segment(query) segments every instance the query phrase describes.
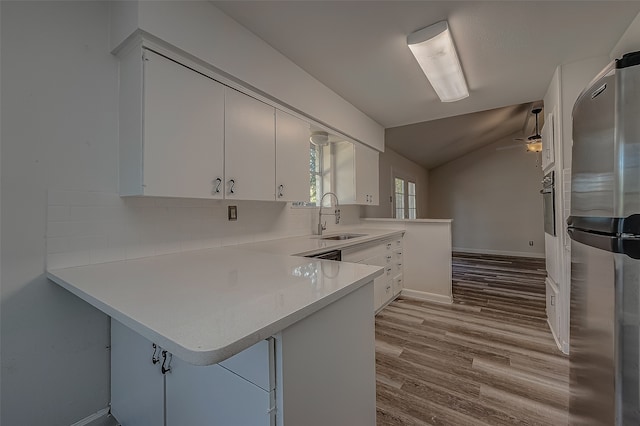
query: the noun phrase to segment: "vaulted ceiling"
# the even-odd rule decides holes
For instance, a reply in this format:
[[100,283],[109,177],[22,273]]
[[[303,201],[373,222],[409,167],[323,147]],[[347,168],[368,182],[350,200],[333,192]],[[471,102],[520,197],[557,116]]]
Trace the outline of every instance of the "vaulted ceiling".
[[[502,107],[526,104],[543,98],[557,65],[600,55],[607,55],[640,10],[640,1],[300,1],[215,1],[213,3],[327,86],[386,128],[391,128],[494,109],[503,113]],[[470,97],[453,103],[441,103],[406,45],[406,36],[412,32],[444,19],[448,20],[470,90]],[[429,155],[433,150],[427,145],[412,148],[421,155]]]

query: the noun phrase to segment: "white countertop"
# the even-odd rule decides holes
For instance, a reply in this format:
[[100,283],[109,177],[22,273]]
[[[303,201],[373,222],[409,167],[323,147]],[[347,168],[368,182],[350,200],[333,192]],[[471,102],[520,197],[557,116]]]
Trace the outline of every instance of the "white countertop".
[[397,223],[400,227],[404,223],[452,223],[453,219],[407,219],[385,218],[362,218],[361,220],[365,221],[376,222],[392,222]]
[[317,254],[333,250],[341,249],[346,247],[394,236],[399,235],[405,232],[403,229],[380,229],[358,226],[341,228],[339,231],[326,232],[323,236],[330,236],[340,234],[364,234],[364,236],[354,238],[347,240],[326,240],[320,239],[317,235],[294,237],[270,240],[259,242],[243,244],[236,247],[246,250],[265,252],[286,255],[293,255],[304,256]]
[[[281,255],[286,254],[343,247],[356,241],[320,241],[306,237],[267,241],[280,249],[266,253],[234,247],[226,247],[47,271],[47,277],[120,322],[187,362],[197,365],[207,365],[217,363],[280,331],[371,281],[383,271],[380,267]],[[377,231],[391,235],[398,232]],[[294,244],[287,246],[287,240]]]

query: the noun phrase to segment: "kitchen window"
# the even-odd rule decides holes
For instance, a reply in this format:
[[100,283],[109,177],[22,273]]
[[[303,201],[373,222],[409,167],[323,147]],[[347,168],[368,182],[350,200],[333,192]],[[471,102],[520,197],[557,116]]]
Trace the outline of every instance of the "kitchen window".
[[400,219],[417,219],[416,183],[403,178],[395,177],[394,180],[394,190],[395,210],[394,217]]

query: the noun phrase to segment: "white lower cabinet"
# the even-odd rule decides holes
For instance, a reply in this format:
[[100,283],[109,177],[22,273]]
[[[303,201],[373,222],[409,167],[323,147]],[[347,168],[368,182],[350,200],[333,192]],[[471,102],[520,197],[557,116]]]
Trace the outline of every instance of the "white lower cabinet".
[[271,403],[269,391],[263,389],[218,364],[207,366],[194,366],[176,358],[171,363],[171,372],[166,375],[166,426],[229,425],[271,425],[270,411]]
[[[114,417],[124,426],[143,426],[154,425],[177,426],[222,425],[275,425],[275,378],[274,339],[264,340],[219,364],[204,366],[191,365],[157,347],[150,341],[113,319],[111,325],[111,410]],[[163,366],[170,371],[163,374]]]
[[399,295],[402,288],[402,236],[392,238],[358,245],[346,248],[342,250],[342,260],[345,261],[383,267],[384,269],[383,274],[374,280],[374,306],[376,313],[394,298]]
[[276,426],[374,425],[376,416],[375,375],[375,323],[372,315],[373,285],[369,282],[332,303],[288,326],[274,336],[262,341],[218,364],[197,367],[167,353],[165,359],[162,348],[154,348],[152,342],[112,318],[111,329],[111,413],[122,426]]
[[[151,342],[117,321],[111,320],[111,413],[123,426],[134,425],[164,425],[164,376],[161,371],[161,348],[154,348]],[[151,361],[155,354],[160,361],[155,364]]]

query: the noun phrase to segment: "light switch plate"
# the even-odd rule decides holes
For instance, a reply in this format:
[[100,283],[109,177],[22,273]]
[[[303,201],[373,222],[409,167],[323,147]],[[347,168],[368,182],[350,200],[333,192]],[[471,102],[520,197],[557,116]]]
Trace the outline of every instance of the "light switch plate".
[[237,206],[233,205],[232,206],[228,206],[228,220],[231,221],[236,221],[237,219]]

